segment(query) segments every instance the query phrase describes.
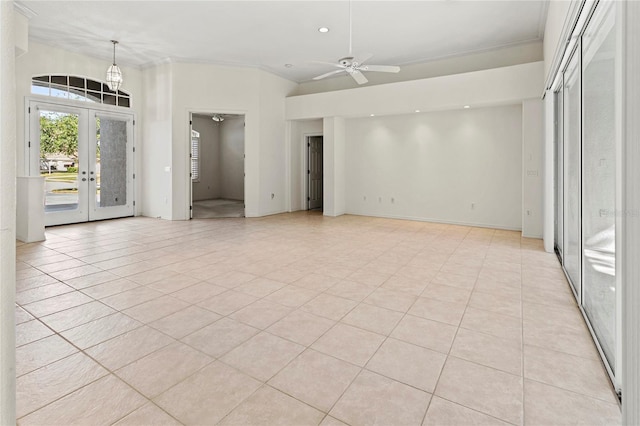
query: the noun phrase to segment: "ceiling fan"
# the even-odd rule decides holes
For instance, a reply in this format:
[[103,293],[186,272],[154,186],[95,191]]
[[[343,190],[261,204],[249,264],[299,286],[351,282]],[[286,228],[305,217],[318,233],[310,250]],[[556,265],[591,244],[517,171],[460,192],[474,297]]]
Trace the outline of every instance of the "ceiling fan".
[[318,76],[314,77],[313,80],[319,80],[340,73],[345,72],[349,75],[359,84],[364,84],[369,81],[363,74],[363,72],[370,71],[379,72],[396,73],[400,71],[400,66],[378,65],[365,65],[364,63],[372,57],[372,54],[365,55],[357,58],[353,56],[352,49],[352,9],[351,0],[349,0],[349,52],[348,56],[339,59],[337,63],[333,63],[320,61],[313,62],[334,66],[340,69],[334,70]]

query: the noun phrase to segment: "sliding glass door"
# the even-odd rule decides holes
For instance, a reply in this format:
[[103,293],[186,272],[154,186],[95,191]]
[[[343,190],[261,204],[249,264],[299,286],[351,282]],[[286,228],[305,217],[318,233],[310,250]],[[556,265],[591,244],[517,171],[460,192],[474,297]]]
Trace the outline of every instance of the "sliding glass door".
[[593,17],[583,37],[583,61],[582,72],[583,92],[582,179],[583,183],[582,198],[582,234],[584,271],[583,284],[583,307],[612,370],[615,371],[616,319],[616,269],[615,264],[616,206],[617,114],[618,116],[616,89],[618,71],[615,2],[602,2],[597,12]]
[[619,195],[621,190],[619,176],[621,160],[621,124],[620,113],[622,102],[621,84],[622,66],[621,47],[617,14],[621,4],[616,2],[599,2],[577,42],[573,51],[568,53],[568,60],[555,93],[556,120],[556,221],[555,246],[572,287],[616,388],[620,387],[616,375],[620,354],[620,282],[616,272],[616,231],[620,208]]
[[581,301],[581,85],[580,62],[580,51],[578,46],[573,55],[564,74],[563,108],[564,126],[564,210],[564,224],[563,228],[564,236],[564,266],[577,297]]
[[563,224],[563,206],[564,178],[563,174],[564,168],[563,128],[563,90],[561,87],[560,90],[554,93],[554,100],[555,108],[554,117],[555,121],[554,144],[554,150],[555,154],[554,163],[554,172],[555,180],[554,191],[554,196],[556,207],[554,214],[555,234],[555,250],[562,263],[563,258],[563,239],[564,235]]

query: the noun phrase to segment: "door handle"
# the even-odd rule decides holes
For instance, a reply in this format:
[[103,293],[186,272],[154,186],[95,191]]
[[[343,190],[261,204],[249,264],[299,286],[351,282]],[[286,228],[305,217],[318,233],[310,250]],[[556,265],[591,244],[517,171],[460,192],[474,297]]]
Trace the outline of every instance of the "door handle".
[[90,181],[94,181],[95,179],[94,178],[90,178]]
[[86,178],[82,178],[82,181],[86,181],[87,179]]

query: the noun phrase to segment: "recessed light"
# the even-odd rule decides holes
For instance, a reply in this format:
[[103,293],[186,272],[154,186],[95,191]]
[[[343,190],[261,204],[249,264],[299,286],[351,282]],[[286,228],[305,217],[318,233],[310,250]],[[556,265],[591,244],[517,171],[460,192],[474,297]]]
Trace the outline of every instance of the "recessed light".
[[318,28],[318,30],[320,33],[327,33],[329,32],[329,28],[327,27],[322,27]]
[[464,109],[468,109],[471,107],[469,105],[465,105],[464,108]]
[[293,66],[293,64],[287,63],[283,65],[287,68],[292,68]]
[[415,112],[418,113],[421,111],[418,109],[416,109]]
[[371,117],[374,117],[376,115],[374,114],[370,114]]

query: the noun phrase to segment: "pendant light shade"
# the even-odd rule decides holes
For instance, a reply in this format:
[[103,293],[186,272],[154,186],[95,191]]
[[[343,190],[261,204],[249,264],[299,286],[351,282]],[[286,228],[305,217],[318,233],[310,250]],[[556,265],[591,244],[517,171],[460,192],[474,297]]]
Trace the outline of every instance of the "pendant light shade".
[[116,45],[119,41],[111,40],[113,44],[113,64],[108,68],[106,76],[106,82],[110,90],[116,92],[121,87],[123,80],[122,73],[120,69],[116,64],[115,55],[115,51]]

